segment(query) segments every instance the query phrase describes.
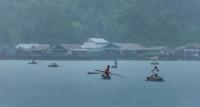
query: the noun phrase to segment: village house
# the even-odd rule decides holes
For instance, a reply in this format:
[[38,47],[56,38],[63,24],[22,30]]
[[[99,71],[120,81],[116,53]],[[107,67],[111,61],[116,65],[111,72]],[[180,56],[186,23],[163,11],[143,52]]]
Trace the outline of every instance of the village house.
[[120,56],[120,49],[121,47],[113,43],[109,43],[109,44],[103,47],[104,51],[104,57],[109,58],[115,59]]
[[120,48],[121,46],[120,51],[120,56],[123,57],[129,58],[127,57],[138,59],[138,58],[141,59],[147,59],[152,57],[159,56],[164,52],[161,50],[165,48],[161,46],[157,47],[152,47],[148,48],[136,43],[116,43],[116,46],[117,44]]
[[50,47],[50,45],[48,44],[39,44],[31,48],[33,54],[38,57],[44,57],[48,56],[47,51]]
[[[166,47],[164,46],[153,46],[155,47],[150,47],[143,50],[140,50],[140,53],[144,55],[143,56],[146,58],[150,58],[149,59],[156,56],[159,57],[164,54],[166,54],[164,52],[166,51],[164,51]],[[138,53],[139,53],[139,52],[138,51]]]
[[75,56],[74,49],[81,49],[81,45],[77,44],[61,44],[61,45],[66,51],[66,55],[64,56]]
[[73,57],[86,57],[84,58],[89,57],[90,57],[90,54],[88,49],[78,48],[73,48],[75,49],[71,49],[72,58]]
[[109,42],[104,39],[100,38],[90,38],[85,42],[84,42],[82,46],[81,47],[81,48],[90,49],[100,49],[105,46],[109,44]]
[[83,49],[87,49],[89,54],[89,56],[94,57],[100,57],[113,58],[119,56],[119,49],[121,48],[113,43],[111,43],[104,39],[100,38],[90,38],[80,47]]
[[48,51],[46,51],[48,56],[51,57],[62,57],[66,55],[67,51],[61,44],[56,44],[58,45],[50,45],[50,47],[46,50]]
[[16,54],[18,56],[35,56],[35,54],[32,49],[33,48],[38,45],[40,44],[35,44],[37,43],[33,44],[17,44],[15,47],[17,51]]
[[116,45],[117,45],[121,48],[119,49],[120,51],[120,57],[130,57],[137,58],[142,57],[142,55],[141,57],[139,53],[138,55],[138,51],[146,49],[145,47],[139,44],[133,43],[116,43]]
[[68,51],[66,52],[66,56],[72,56],[70,57],[77,56],[85,56],[87,53],[87,49],[83,49],[82,50],[81,45],[77,44],[61,44],[62,47],[66,49],[64,50]]
[[90,38],[85,42],[84,41],[83,45],[81,45],[82,50],[83,49],[87,49],[90,57],[98,57],[103,56],[104,52],[103,46],[104,47],[110,43],[104,39],[100,38]]
[[187,60],[196,59],[200,59],[200,44],[187,44],[187,45],[176,47],[176,52],[177,56],[178,56],[183,59],[189,59]]

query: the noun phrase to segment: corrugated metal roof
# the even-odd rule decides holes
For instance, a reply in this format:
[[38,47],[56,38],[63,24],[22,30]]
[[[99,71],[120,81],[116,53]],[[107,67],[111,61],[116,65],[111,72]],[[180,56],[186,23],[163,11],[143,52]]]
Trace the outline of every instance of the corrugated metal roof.
[[120,50],[142,50],[147,49],[145,47],[139,44],[135,43],[116,43],[117,46],[121,47]]
[[90,51],[87,49],[79,48],[81,49],[71,49],[71,51]]
[[38,45],[40,45],[36,43],[34,44],[18,44],[14,47],[16,48],[29,49],[30,49]]
[[49,44],[40,44],[38,45],[33,47],[32,50],[35,51],[40,51],[48,49],[50,46]]
[[77,44],[61,44],[61,46],[68,50],[75,49],[80,49],[81,47],[81,45]]
[[104,47],[108,44],[85,44],[80,47],[82,48],[95,49],[99,49]]
[[120,49],[121,47],[113,43],[110,43],[102,48],[106,49]]
[[194,44],[189,44],[181,46],[176,47],[175,49],[179,50],[190,49],[200,49],[200,44],[196,43],[192,43]]
[[102,38],[89,38],[89,40],[97,43],[109,43],[109,42]]
[[98,48],[102,48],[107,45],[109,44],[109,42],[102,38],[89,38],[88,41],[86,41],[82,46],[81,44],[81,48],[92,48],[90,49]]
[[146,49],[148,50],[162,50],[166,48],[165,46],[156,46],[152,47]]
[[148,48],[136,43],[116,43],[116,46],[117,44],[120,48],[121,46],[120,50],[161,50],[165,48],[165,46],[157,46]]

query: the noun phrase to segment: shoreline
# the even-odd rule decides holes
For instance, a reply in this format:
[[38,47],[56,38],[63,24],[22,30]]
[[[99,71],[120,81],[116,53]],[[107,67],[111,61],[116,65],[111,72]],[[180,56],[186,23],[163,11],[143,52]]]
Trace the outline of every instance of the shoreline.
[[[118,58],[107,58],[103,57],[105,58],[101,57],[102,58],[96,57],[15,57],[17,56],[13,57],[14,56],[10,57],[0,57],[0,60],[34,60],[32,59],[37,60],[53,60],[68,61],[80,61],[78,60],[87,61],[99,61],[97,60],[102,61],[100,60],[105,61],[114,61],[115,59],[119,60],[136,61],[153,61],[152,59],[144,58],[143,59],[141,58],[126,57],[125,59],[125,57],[121,58],[120,57]],[[170,58],[166,59],[168,58],[160,58],[159,61],[200,61],[200,59],[187,59],[181,58],[183,59],[179,58],[181,59]]]

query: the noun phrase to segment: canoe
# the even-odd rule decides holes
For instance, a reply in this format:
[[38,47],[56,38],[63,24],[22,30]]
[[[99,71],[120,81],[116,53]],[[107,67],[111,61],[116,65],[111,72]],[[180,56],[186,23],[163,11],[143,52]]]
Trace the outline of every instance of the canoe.
[[37,62],[30,62],[27,64],[37,64]]
[[53,65],[48,65],[48,67],[58,67],[58,65],[57,65],[51,64]]
[[159,62],[151,62],[152,65],[159,65]]
[[109,75],[101,75],[102,79],[106,80],[110,80],[111,78],[111,76]]
[[146,81],[163,81],[165,80],[161,77],[156,77],[156,78],[148,76],[146,79]]

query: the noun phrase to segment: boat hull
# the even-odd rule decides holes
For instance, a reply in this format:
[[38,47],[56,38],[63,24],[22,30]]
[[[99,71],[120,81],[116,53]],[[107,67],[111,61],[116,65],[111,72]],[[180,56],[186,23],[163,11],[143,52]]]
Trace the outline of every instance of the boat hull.
[[161,77],[154,78],[152,77],[148,77],[147,76],[146,81],[163,81],[165,80]]
[[111,78],[111,76],[109,75],[101,75],[102,79],[106,80],[110,80]]
[[30,63],[27,64],[38,64],[36,61],[35,63],[30,62]]
[[53,65],[48,65],[48,67],[59,67],[56,65],[57,66]]
[[112,68],[117,69],[117,66],[112,66]]

